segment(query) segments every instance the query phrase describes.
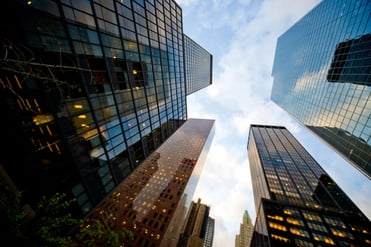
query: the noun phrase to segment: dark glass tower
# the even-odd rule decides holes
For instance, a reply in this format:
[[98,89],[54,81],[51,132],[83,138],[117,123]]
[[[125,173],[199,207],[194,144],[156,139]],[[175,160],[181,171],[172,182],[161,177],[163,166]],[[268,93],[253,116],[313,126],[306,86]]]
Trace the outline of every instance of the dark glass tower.
[[367,0],[353,1],[342,0],[338,1],[324,0],[305,16],[282,35],[278,39],[272,75],[274,79],[271,97],[274,102],[286,111],[315,134],[370,179],[371,177],[371,54],[371,21],[370,17],[371,7],[371,2]]
[[147,158],[187,120],[186,94],[185,53],[181,8],[172,0],[143,1],[85,0],[64,0],[36,1],[10,0],[3,3],[0,13],[1,52],[0,81],[0,110],[2,117],[0,128],[2,151],[0,164],[29,202],[41,196],[63,191],[78,202],[77,214],[86,214]]
[[286,128],[278,126],[251,125],[248,142],[248,152],[254,195],[255,207],[257,216],[251,246],[371,246],[371,222],[329,176],[313,158],[290,133]]
[[[124,246],[128,247],[149,246],[177,246],[177,241],[182,229],[182,225],[186,218],[188,208],[195,213],[195,220],[189,226],[191,232],[195,231],[204,238],[206,225],[201,222],[206,214],[198,215],[199,211],[191,201],[206,159],[214,134],[214,120],[202,119],[189,119],[168,139],[154,152],[126,179],[108,196],[96,207],[88,217],[103,222],[107,226],[116,231],[124,227],[134,233],[134,240],[125,240]],[[208,214],[209,208],[205,205],[201,211]]]

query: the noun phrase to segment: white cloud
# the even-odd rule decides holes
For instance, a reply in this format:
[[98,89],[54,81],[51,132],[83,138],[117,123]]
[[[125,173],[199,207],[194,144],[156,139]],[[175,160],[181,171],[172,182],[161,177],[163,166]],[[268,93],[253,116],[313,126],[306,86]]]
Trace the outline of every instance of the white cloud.
[[[294,8],[282,8],[287,5],[287,1],[265,1],[259,6],[250,2],[237,7],[237,12],[226,12],[231,1],[225,1],[222,8],[215,8],[217,1],[209,2],[203,0],[200,9],[212,4],[208,11],[204,11],[202,19],[207,21],[198,29],[216,29],[222,33],[223,28],[228,28],[228,32],[233,32],[230,40],[221,38],[219,45],[217,52],[224,52],[220,54],[214,54],[214,84],[188,98],[189,117],[216,118],[216,132],[214,144],[211,148],[206,164],[193,199],[202,198],[203,203],[211,205],[211,216],[216,219],[214,247],[234,245],[235,235],[239,233],[239,228],[244,210],[248,210],[254,222],[255,212],[250,173],[246,150],[249,124],[254,123],[260,123],[279,124],[287,126],[290,131],[299,132],[299,126],[281,110],[269,100],[272,83],[271,71],[276,41],[279,35],[291,24],[306,12],[302,5],[294,4]],[[208,44],[209,40],[202,42]]]
[[184,8],[188,7],[190,5],[194,4],[198,2],[198,0],[177,0],[176,2]]
[[[284,0],[257,1],[251,0],[228,1],[216,0],[207,0],[183,7],[184,26],[187,34],[213,54],[214,58],[214,81],[212,85],[188,97],[188,107],[189,117],[210,118],[216,119],[216,134],[193,199],[202,198],[203,203],[210,205],[211,209],[211,217],[216,218],[216,225],[214,239],[214,247],[234,246],[235,236],[238,232],[244,210],[248,210],[254,221],[255,213],[250,173],[246,149],[249,124],[269,124],[286,126],[298,139],[302,143],[312,143],[316,138],[301,126],[283,110],[270,101],[270,94],[273,80],[271,74],[277,38],[320,2],[319,0],[298,1]],[[360,186],[359,193],[354,193],[350,180],[349,186],[344,184],[346,193],[352,191],[355,195],[351,198],[356,200],[360,207],[365,208],[370,201],[364,198],[371,186]],[[317,140],[314,148],[307,150],[317,158],[326,153],[327,160],[320,160],[326,162],[333,157],[323,144]],[[344,161],[338,160],[338,166],[347,165]],[[336,173],[340,173],[342,169],[335,169],[331,176]],[[371,215],[370,209],[367,215]],[[307,148],[312,146],[303,145]]]

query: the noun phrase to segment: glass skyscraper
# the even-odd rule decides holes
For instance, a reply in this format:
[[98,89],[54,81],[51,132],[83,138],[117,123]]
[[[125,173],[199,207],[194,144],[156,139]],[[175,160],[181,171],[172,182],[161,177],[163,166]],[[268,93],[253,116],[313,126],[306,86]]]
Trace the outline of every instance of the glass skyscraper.
[[[186,89],[186,78],[192,78],[192,74],[186,75],[186,71],[197,74],[211,74],[210,54],[204,53],[208,61],[207,66],[201,68],[209,71],[198,71],[196,67],[187,71],[184,55],[194,53],[188,49],[202,49],[196,43],[185,48],[182,21],[182,10],[173,0],[138,0],[134,1],[94,0],[66,0],[32,1],[10,0],[4,2],[0,12],[1,53],[0,80],[0,111],[2,115],[0,126],[2,149],[0,164],[24,196],[29,201],[58,192],[67,193],[69,197],[77,199],[77,214],[85,215],[130,174],[187,120]],[[204,82],[197,81],[209,86],[211,81]],[[212,76],[203,78],[210,80]]]
[[356,168],[369,178],[371,178],[371,57],[371,2],[367,0],[355,1],[342,0],[338,1],[324,0],[282,35],[278,39],[272,74],[274,78],[271,99],[278,105],[315,134],[347,160]]
[[321,246],[371,246],[371,222],[321,167],[285,127],[260,125],[251,125],[247,145],[253,188],[256,213],[257,214],[251,246],[306,246],[310,247]]
[[[187,211],[195,211],[197,220],[190,224],[186,234],[196,233],[204,239],[206,231],[206,223],[199,222],[209,211],[209,206],[203,205],[201,211],[197,211],[198,207],[194,208],[195,204],[191,201],[208,154],[214,135],[214,120],[204,119],[189,119],[153,153],[126,179],[87,216],[91,219],[97,219],[115,231],[124,228],[134,232],[134,240],[124,240],[124,246],[128,247],[149,246],[153,247],[158,246],[177,246],[178,239],[182,230],[182,225],[186,220]],[[201,241],[201,247],[204,242],[201,238],[194,236],[197,242]],[[199,212],[206,213],[198,216]]]
[[186,91],[187,95],[189,95],[211,84],[212,84],[212,55],[206,50],[200,46],[194,41],[190,38],[184,34],[184,44],[185,56],[184,54],[185,65]]

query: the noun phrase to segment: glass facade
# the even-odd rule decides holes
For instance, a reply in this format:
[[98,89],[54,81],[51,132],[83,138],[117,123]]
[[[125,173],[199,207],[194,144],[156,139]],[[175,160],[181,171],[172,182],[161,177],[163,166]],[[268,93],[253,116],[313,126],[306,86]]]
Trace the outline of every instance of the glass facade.
[[248,142],[248,152],[254,196],[255,207],[257,214],[252,242],[251,246],[371,246],[371,222],[329,176],[291,134],[286,128],[277,126],[251,125]]
[[371,2],[367,0],[355,1],[340,0],[335,2],[324,0],[280,37],[277,43],[275,58],[272,73],[274,77],[271,99],[277,104],[314,133],[369,178],[371,178],[371,88],[370,82],[371,68],[371,21],[370,17],[371,7]]
[[4,150],[0,162],[16,185],[30,200],[61,191],[77,199],[78,207],[76,213],[86,214],[130,174],[186,121],[187,116],[182,19],[182,10],[174,1],[166,0],[126,1],[100,0],[90,1],[86,0],[12,1],[8,0],[1,9],[1,38],[3,45],[1,49],[0,101],[2,118],[0,128]]
[[186,94],[189,95],[195,92],[212,84],[212,55],[208,51],[203,48],[190,38],[184,34],[184,44],[185,56],[184,56],[186,76]]
[[92,219],[98,219],[115,231],[124,227],[134,233],[134,240],[125,240],[124,245],[128,247],[145,246],[176,246],[180,232],[193,196],[200,174],[205,162],[203,154],[208,153],[214,134],[214,120],[198,119],[188,119],[176,132],[153,153],[126,179],[87,216]]

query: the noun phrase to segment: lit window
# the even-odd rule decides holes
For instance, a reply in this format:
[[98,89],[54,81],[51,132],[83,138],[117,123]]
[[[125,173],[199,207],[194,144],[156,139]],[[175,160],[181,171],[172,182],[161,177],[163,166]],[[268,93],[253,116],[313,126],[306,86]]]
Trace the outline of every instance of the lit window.
[[297,235],[303,237],[308,237],[308,233],[306,231],[294,228],[290,228],[290,232],[295,235]]
[[287,222],[294,225],[302,225],[302,222],[300,220],[289,218],[287,218]]
[[289,242],[289,239],[286,238],[278,235],[272,234],[271,233],[271,237],[278,240],[286,242]]
[[279,230],[283,231],[287,231],[287,228],[284,226],[273,222],[269,222],[269,227]]
[[283,217],[277,215],[273,216],[271,215],[267,215],[267,217],[273,219],[281,221],[285,220],[283,218]]
[[79,104],[75,104],[74,107],[76,109],[83,109],[83,106]]

